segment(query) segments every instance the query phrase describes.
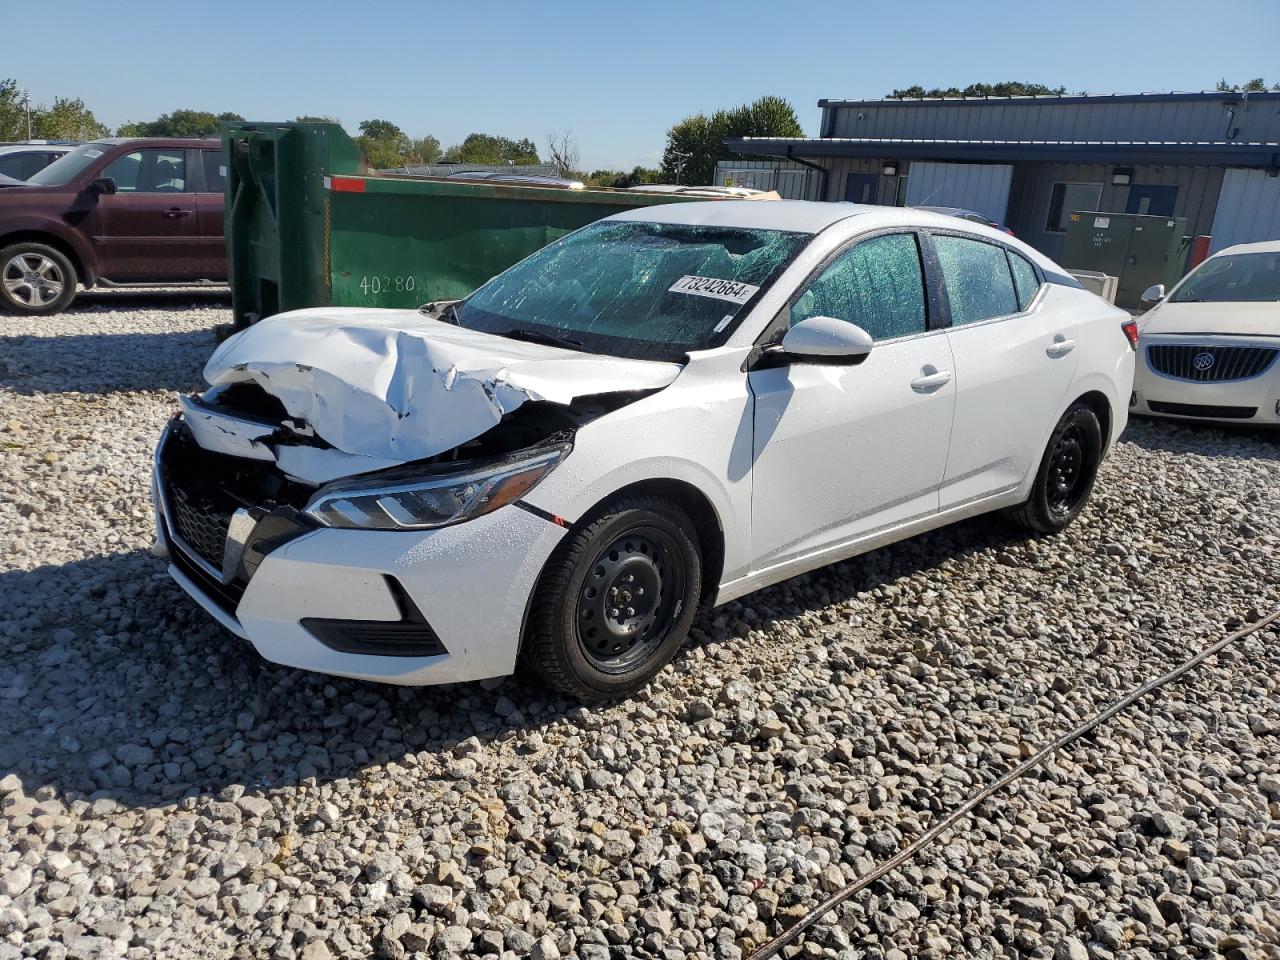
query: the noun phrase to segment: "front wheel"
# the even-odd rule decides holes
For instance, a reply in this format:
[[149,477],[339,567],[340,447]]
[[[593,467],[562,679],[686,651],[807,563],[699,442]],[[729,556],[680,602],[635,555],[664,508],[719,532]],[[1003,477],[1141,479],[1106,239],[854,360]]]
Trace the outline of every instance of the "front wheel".
[[1064,414],[1051,435],[1028,500],[1012,512],[1013,519],[1034,531],[1050,534],[1058,533],[1067,527],[1083,509],[1091,494],[1102,456],[1102,431],[1097,416],[1092,409],[1082,403],[1073,406]]
[[0,305],[15,313],[30,315],[46,315],[60,312],[70,304],[76,293],[77,278],[74,266],[62,252],[46,244],[35,242],[20,242],[0,250]]
[[693,525],[681,507],[663,498],[639,495],[622,497],[604,506],[593,518],[567,536],[550,559],[537,584],[521,654],[521,661],[558,689],[586,702],[600,701],[630,695],[645,685],[674,655],[688,632],[701,595],[701,557]]

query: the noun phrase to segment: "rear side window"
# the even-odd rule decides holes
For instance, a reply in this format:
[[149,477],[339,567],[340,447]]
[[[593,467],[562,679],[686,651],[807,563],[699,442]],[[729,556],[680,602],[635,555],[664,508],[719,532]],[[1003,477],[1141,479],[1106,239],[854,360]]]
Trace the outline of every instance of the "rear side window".
[[221,151],[209,150],[201,150],[200,155],[202,159],[205,177],[205,192],[215,193],[223,193],[225,189],[226,174]]
[[1011,250],[1006,250],[1011,270],[1013,275],[1018,302],[1019,310],[1027,311],[1039,288],[1040,284],[1034,268],[1025,258]]
[[913,234],[892,234],[872,238],[858,243],[832,261],[797,300],[791,310],[791,324],[815,316],[827,316],[853,323],[863,328],[877,341],[923,332],[926,325],[925,295],[918,244]]
[[1003,247],[957,236],[935,235],[934,240],[948,294],[953,326],[959,326],[1018,312],[1019,308],[1008,261]]

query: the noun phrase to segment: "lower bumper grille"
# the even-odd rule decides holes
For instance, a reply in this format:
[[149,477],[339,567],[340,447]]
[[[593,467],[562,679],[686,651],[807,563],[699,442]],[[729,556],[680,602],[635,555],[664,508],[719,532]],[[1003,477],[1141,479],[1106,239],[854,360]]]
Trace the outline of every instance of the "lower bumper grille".
[[1257,407],[1205,405],[1148,401],[1148,406],[1152,412],[1178,416],[1223,419],[1250,419],[1257,415]]

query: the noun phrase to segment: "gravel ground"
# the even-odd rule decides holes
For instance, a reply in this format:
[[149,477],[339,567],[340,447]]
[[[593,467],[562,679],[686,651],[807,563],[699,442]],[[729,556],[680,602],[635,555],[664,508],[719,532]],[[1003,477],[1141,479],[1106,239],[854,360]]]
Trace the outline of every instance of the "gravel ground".
[[[152,560],[148,473],[152,444],[179,391],[194,388],[216,324],[230,318],[226,299],[103,294],[52,320],[0,319],[0,957],[533,957],[740,957],[854,875],[883,859],[995,776],[1132,685],[1279,603],[1280,440],[1264,435],[1135,423],[1106,464],[1092,507],[1059,539],[1032,539],[986,517],[797,579],[702,617],[684,654],[640,697],[606,708],[581,709],[522,679],[414,690],[325,678],[271,665],[209,621]],[[1280,956],[1280,651],[1274,633],[1249,637],[1181,685],[1111,723],[984,808],[921,858],[841,909],[798,950],[802,957],[1249,957]]]

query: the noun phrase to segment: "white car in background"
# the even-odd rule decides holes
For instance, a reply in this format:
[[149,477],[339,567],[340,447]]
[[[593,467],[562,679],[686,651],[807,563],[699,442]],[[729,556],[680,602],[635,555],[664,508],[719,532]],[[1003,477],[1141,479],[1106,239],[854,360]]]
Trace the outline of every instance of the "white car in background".
[[459,302],[430,304],[419,311],[319,307],[274,316],[223,342],[204,370],[212,390],[185,399],[157,449],[155,485],[160,543],[176,580],[217,619],[272,661],[323,672],[403,684],[451,682],[510,674],[522,662],[564,691],[588,701],[625,695],[640,687],[676,653],[696,612],[807,571],[966,517],[1004,508],[1037,532],[1059,532],[1086,506],[1101,459],[1124,427],[1134,367],[1135,323],[1027,245],[977,224],[910,209],[792,201],[716,201],[644,207],[586,226],[526,258]]
[[1280,425],[1280,279],[1280,241],[1236,245],[1216,253],[1188,275],[1167,295],[1160,284],[1145,291],[1143,301],[1156,304],[1140,319],[1142,347],[1130,411],[1136,414],[1235,423]]
[[75,148],[76,144],[52,143],[45,141],[28,141],[19,143],[0,143],[0,186],[20,186],[30,177]]

